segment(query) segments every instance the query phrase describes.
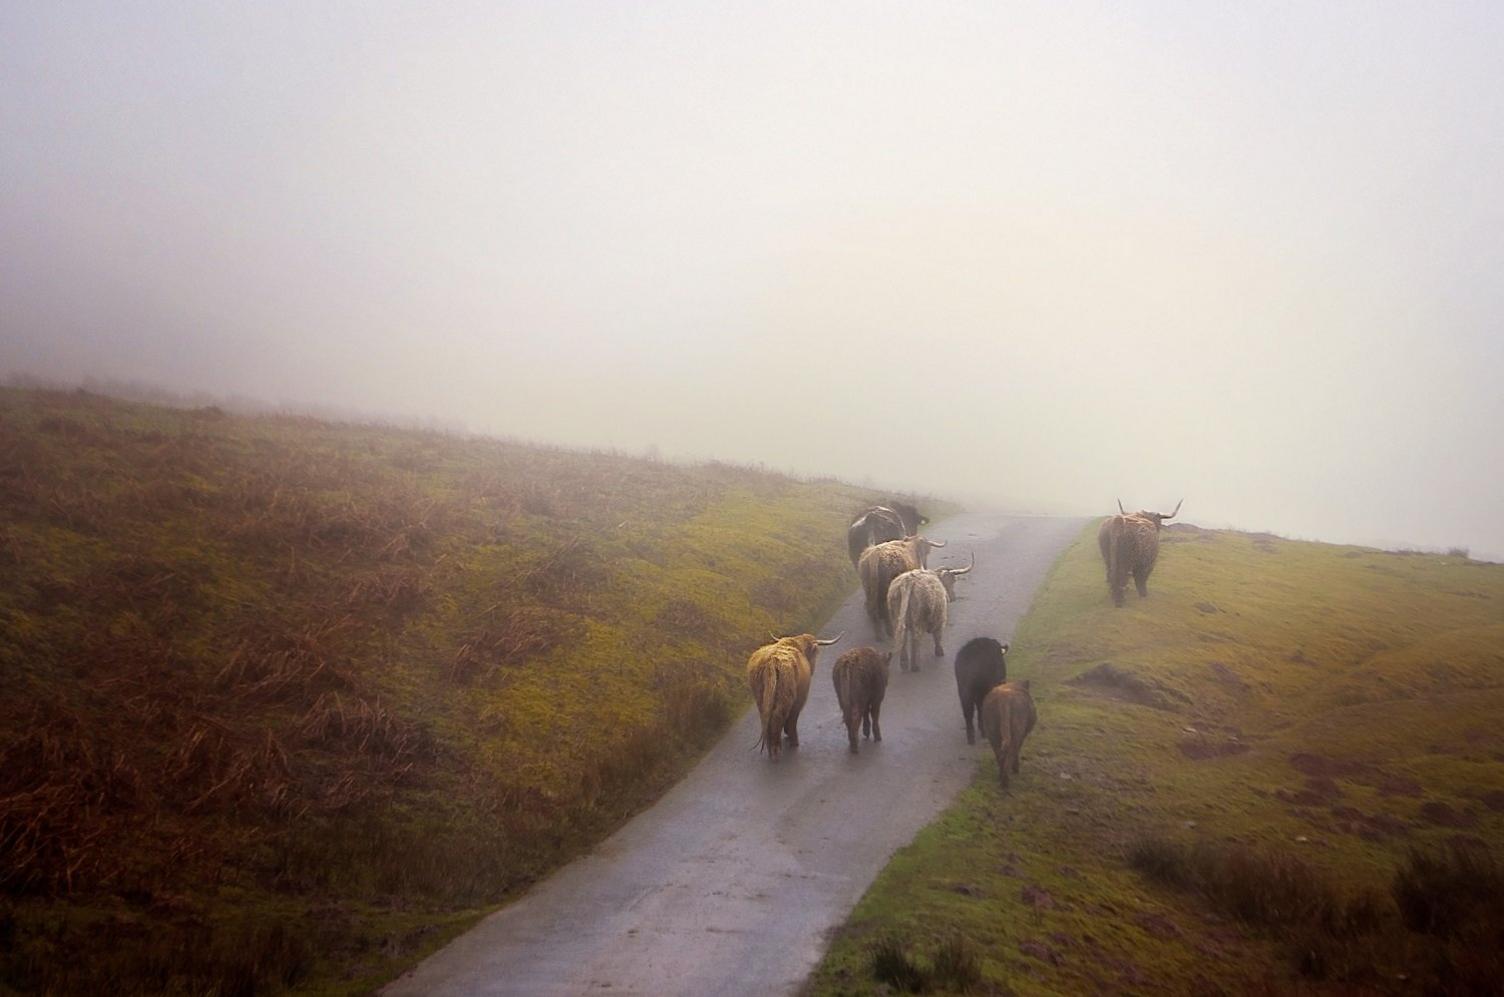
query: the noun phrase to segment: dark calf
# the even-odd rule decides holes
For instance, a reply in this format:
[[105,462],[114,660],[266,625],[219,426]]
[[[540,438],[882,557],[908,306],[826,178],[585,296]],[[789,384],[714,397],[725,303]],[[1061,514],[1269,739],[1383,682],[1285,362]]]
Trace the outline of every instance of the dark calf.
[[984,699],[990,690],[1007,681],[1006,654],[1010,646],[988,637],[979,637],[971,640],[960,649],[955,658],[955,671],[958,693],[965,722],[968,744],[975,744],[975,725],[980,724],[980,710]]
[[845,652],[836,662],[832,671],[833,681],[844,720],[848,730],[851,753],[859,753],[857,731],[860,726],[864,735],[878,742],[882,740],[880,725],[880,711],[888,680],[892,652],[882,653],[871,647],[861,647]]

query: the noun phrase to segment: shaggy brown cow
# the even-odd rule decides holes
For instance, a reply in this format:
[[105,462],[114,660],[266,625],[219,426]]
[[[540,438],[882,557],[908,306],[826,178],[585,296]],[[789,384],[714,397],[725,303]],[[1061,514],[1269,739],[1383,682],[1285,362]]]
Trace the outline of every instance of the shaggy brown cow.
[[983,730],[995,754],[1001,786],[1006,790],[1009,786],[1010,773],[1018,774],[1021,745],[1036,723],[1037,715],[1030,691],[1029,680],[1000,684],[990,691],[984,699],[981,712]]
[[977,637],[967,642],[956,655],[954,667],[968,744],[975,744],[974,719],[979,726],[982,703],[990,690],[1007,681],[1006,655],[1010,646],[989,637]]
[[1179,502],[1172,513],[1166,514],[1142,510],[1133,514],[1124,513],[1119,499],[1120,514],[1108,517],[1099,528],[1099,548],[1105,565],[1107,582],[1115,605],[1122,607],[1129,574],[1133,576],[1140,598],[1147,596],[1147,580],[1154,567],[1158,552],[1158,532],[1164,520],[1174,517],[1183,503]]
[[853,754],[859,753],[857,732],[860,727],[864,736],[878,742],[882,740],[880,725],[880,711],[888,680],[892,652],[882,653],[871,647],[862,647],[847,651],[838,658],[832,671],[833,681],[843,718],[848,730],[850,750]]
[[787,735],[790,747],[798,748],[797,720],[807,699],[812,675],[819,647],[836,643],[845,633],[828,640],[821,640],[809,634],[783,637],[759,648],[750,656],[747,669],[748,684],[758,706],[762,724],[758,747],[766,750],[773,761],[777,761],[781,753],[783,735]]
[[858,570],[864,589],[867,614],[878,633],[892,637],[892,624],[887,611],[887,593],[893,579],[904,572],[923,567],[930,548],[942,548],[946,543],[912,535],[901,540],[885,542],[868,548],[860,557]]

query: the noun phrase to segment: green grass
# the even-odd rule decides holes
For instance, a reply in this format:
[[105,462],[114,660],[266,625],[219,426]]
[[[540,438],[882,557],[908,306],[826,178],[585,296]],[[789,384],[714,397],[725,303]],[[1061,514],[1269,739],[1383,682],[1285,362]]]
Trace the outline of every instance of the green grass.
[[[1183,527],[1167,529],[1150,596],[1115,611],[1106,590],[1092,525],[1058,563],[1013,641],[1009,675],[1032,679],[1040,717],[1010,794],[1000,793],[991,754],[979,748],[977,777],[956,803],[895,856],[838,934],[808,989],[815,994],[874,993],[873,952],[899,938],[921,962],[946,939],[962,936],[980,953],[982,980],[967,990],[1026,994],[1115,991],[1194,993],[1329,991],[1486,992],[1504,968],[1495,954],[1504,949],[1504,891],[1489,852],[1504,848],[1504,568],[1452,556],[1401,554]],[[1456,906],[1452,884],[1486,881],[1467,908],[1466,942],[1407,927]]]
[[841,527],[871,496],[851,487],[714,464],[694,466],[292,417],[247,417],[127,403],[84,393],[0,390],[0,884],[0,991],[243,993],[283,987],[331,993],[368,991],[608,831],[672,783],[744,706],[744,660],[769,631],[798,632],[815,624],[853,584]]

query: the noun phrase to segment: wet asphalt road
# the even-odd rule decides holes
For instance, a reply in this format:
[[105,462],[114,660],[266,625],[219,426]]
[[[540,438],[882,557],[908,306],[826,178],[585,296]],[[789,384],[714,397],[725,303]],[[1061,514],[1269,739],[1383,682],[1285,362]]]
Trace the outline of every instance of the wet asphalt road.
[[858,590],[819,632],[822,637],[848,631],[842,643],[822,650],[800,725],[801,747],[774,764],[753,752],[759,724],[751,708],[680,784],[587,855],[563,868],[396,981],[385,992],[392,995],[507,994],[766,995],[798,989],[823,954],[829,930],[840,925],[886,861],[965,787],[987,745],[966,746],[951,664],[955,651],[974,635],[1008,640],[1058,553],[1080,532],[1085,520],[967,514],[929,525],[925,534],[949,542],[930,556],[930,566],[962,565],[974,549],[977,569],[959,583],[942,660],[922,641],[919,673],[901,674],[894,663],[882,712],[883,743],[863,742],[860,756],[849,755],[829,672],[840,651],[864,643],[882,645],[866,620]]

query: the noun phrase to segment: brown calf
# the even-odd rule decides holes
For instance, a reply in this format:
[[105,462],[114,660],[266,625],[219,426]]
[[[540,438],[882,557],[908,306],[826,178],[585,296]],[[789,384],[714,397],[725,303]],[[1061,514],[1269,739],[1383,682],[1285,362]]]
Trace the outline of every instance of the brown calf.
[[882,740],[880,725],[880,711],[888,680],[893,652],[881,653],[869,646],[849,650],[839,657],[833,668],[833,681],[844,721],[847,726],[851,753],[859,753],[857,731],[860,725],[863,734],[877,742]]
[[984,733],[993,748],[998,767],[1001,786],[1006,790],[1009,785],[1010,771],[1015,774],[1019,772],[1019,756],[1022,743],[1035,725],[1037,718],[1028,680],[1000,684],[987,694],[982,706],[982,725]]

